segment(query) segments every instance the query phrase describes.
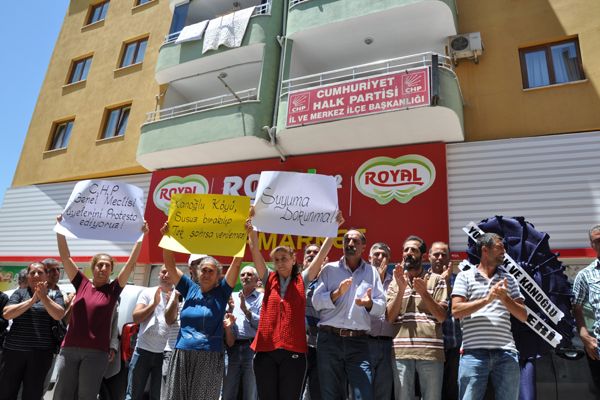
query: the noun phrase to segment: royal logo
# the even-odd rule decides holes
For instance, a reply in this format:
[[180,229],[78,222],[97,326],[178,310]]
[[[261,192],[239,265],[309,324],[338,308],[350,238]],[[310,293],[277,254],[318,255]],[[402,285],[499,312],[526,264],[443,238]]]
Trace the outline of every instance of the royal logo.
[[368,160],[359,167],[355,175],[355,183],[359,191],[366,196],[372,198],[383,206],[395,199],[401,203],[407,203],[414,197],[426,191],[435,182],[435,167],[429,159],[419,155],[412,154],[396,158],[384,157],[378,157]]
[[207,180],[201,175],[189,175],[185,177],[171,176],[164,179],[156,186],[153,195],[154,205],[168,215],[171,197],[174,194],[184,193],[185,194],[207,194],[209,191],[209,185]]

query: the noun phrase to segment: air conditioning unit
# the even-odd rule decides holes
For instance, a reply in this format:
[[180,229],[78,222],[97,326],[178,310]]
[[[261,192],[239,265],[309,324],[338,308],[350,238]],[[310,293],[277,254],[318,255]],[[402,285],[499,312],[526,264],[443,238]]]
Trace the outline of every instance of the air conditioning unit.
[[448,54],[456,65],[459,59],[470,59],[477,63],[484,50],[480,32],[474,32],[470,33],[462,34],[448,37]]

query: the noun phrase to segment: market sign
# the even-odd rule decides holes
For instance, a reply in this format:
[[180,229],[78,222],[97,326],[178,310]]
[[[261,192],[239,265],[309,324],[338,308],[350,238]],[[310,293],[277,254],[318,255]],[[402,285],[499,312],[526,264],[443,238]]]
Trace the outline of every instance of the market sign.
[[420,107],[430,105],[430,94],[429,71],[428,67],[407,70],[404,72],[377,76],[354,80],[338,84],[329,85],[307,90],[293,92],[289,94],[288,103],[287,128],[322,122],[377,113]]
[[[177,193],[201,193],[205,190],[213,194],[247,196],[255,200],[261,171],[312,172],[333,177],[337,193],[338,205],[346,221],[340,230],[328,259],[333,260],[341,256],[342,241],[341,236],[350,228],[356,228],[366,233],[368,246],[379,241],[387,242],[392,248],[392,253],[401,258],[402,241],[411,234],[419,235],[428,243],[435,241],[448,241],[448,214],[446,168],[446,147],[444,142],[373,149],[335,152],[290,157],[283,163],[277,158],[208,165],[153,171],[145,217],[152,228],[149,233],[148,253],[142,252],[140,263],[162,263],[162,250],[157,246],[161,239],[159,229],[166,220],[168,215],[163,211],[169,207],[171,196]],[[282,244],[300,250],[309,244],[322,242],[322,238],[259,231],[259,246],[268,261],[269,251]],[[178,262],[186,263],[186,256],[179,256]],[[250,255],[247,250],[244,260],[251,261]]]

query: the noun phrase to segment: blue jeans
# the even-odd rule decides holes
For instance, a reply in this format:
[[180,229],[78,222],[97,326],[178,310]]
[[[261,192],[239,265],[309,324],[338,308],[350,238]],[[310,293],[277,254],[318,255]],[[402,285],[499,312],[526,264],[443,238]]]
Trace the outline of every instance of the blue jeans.
[[128,382],[125,400],[140,400],[144,398],[144,391],[148,378],[150,378],[150,400],[160,400],[162,376],[163,352],[157,353],[152,352],[142,349],[136,347],[133,354],[129,367]]
[[317,359],[320,378],[322,400],[341,400],[346,398],[346,387],[349,382],[354,400],[373,400],[372,376],[367,336],[355,337],[341,337],[329,332],[319,331],[317,343]]
[[396,364],[400,380],[400,388],[396,392],[401,400],[408,399],[414,399],[415,395],[415,372],[418,373],[420,387],[423,400],[439,400],[441,397],[444,363],[440,361],[405,359],[396,359]]
[[253,361],[254,353],[250,347],[250,341],[238,342],[231,347],[227,349],[228,362],[223,385],[223,400],[236,400],[240,383],[242,384],[243,400],[257,400],[257,391],[255,377],[253,369]]
[[519,393],[520,370],[517,352],[499,349],[487,350],[489,349],[475,349],[473,350],[465,350],[460,360],[459,369],[459,385],[460,399],[471,400],[479,400],[484,398],[488,380],[491,376],[491,380],[495,393],[495,400],[518,400]]
[[368,341],[369,345],[370,360],[373,378],[373,394],[375,399],[390,400],[392,399],[393,387],[393,375],[391,366],[392,362],[392,347],[393,339],[390,337],[389,339],[369,337]]

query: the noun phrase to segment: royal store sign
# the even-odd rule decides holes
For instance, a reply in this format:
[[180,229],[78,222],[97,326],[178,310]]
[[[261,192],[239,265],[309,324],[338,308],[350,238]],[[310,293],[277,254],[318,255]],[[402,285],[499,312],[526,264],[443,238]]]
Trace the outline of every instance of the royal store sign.
[[[448,241],[448,216],[445,143],[427,144],[289,157],[283,164],[279,159],[270,159],[153,171],[145,217],[151,226],[161,226],[166,220],[171,195],[177,193],[209,193],[247,196],[254,198],[261,171],[281,171],[304,172],[316,169],[316,173],[334,176],[337,182],[339,206],[345,216],[346,222],[339,232],[340,237],[351,226],[365,231],[369,246],[376,241],[388,242],[396,256],[401,256],[402,240],[412,233],[421,236],[429,243],[436,240]],[[315,238],[259,232],[259,243],[265,255],[277,245],[287,245],[299,250],[308,244],[316,242]],[[141,256],[150,258],[141,262],[162,263],[162,254],[158,244],[160,237],[158,230],[152,229],[149,234],[149,252]],[[332,260],[341,256],[341,240],[337,240],[328,259]],[[183,255],[178,261],[185,262]],[[248,251],[246,259],[250,259]]]
[[430,94],[429,71],[428,66],[404,72],[377,76],[300,91],[290,93],[288,101],[287,127],[294,127],[303,125],[371,114],[412,108],[430,105]]

